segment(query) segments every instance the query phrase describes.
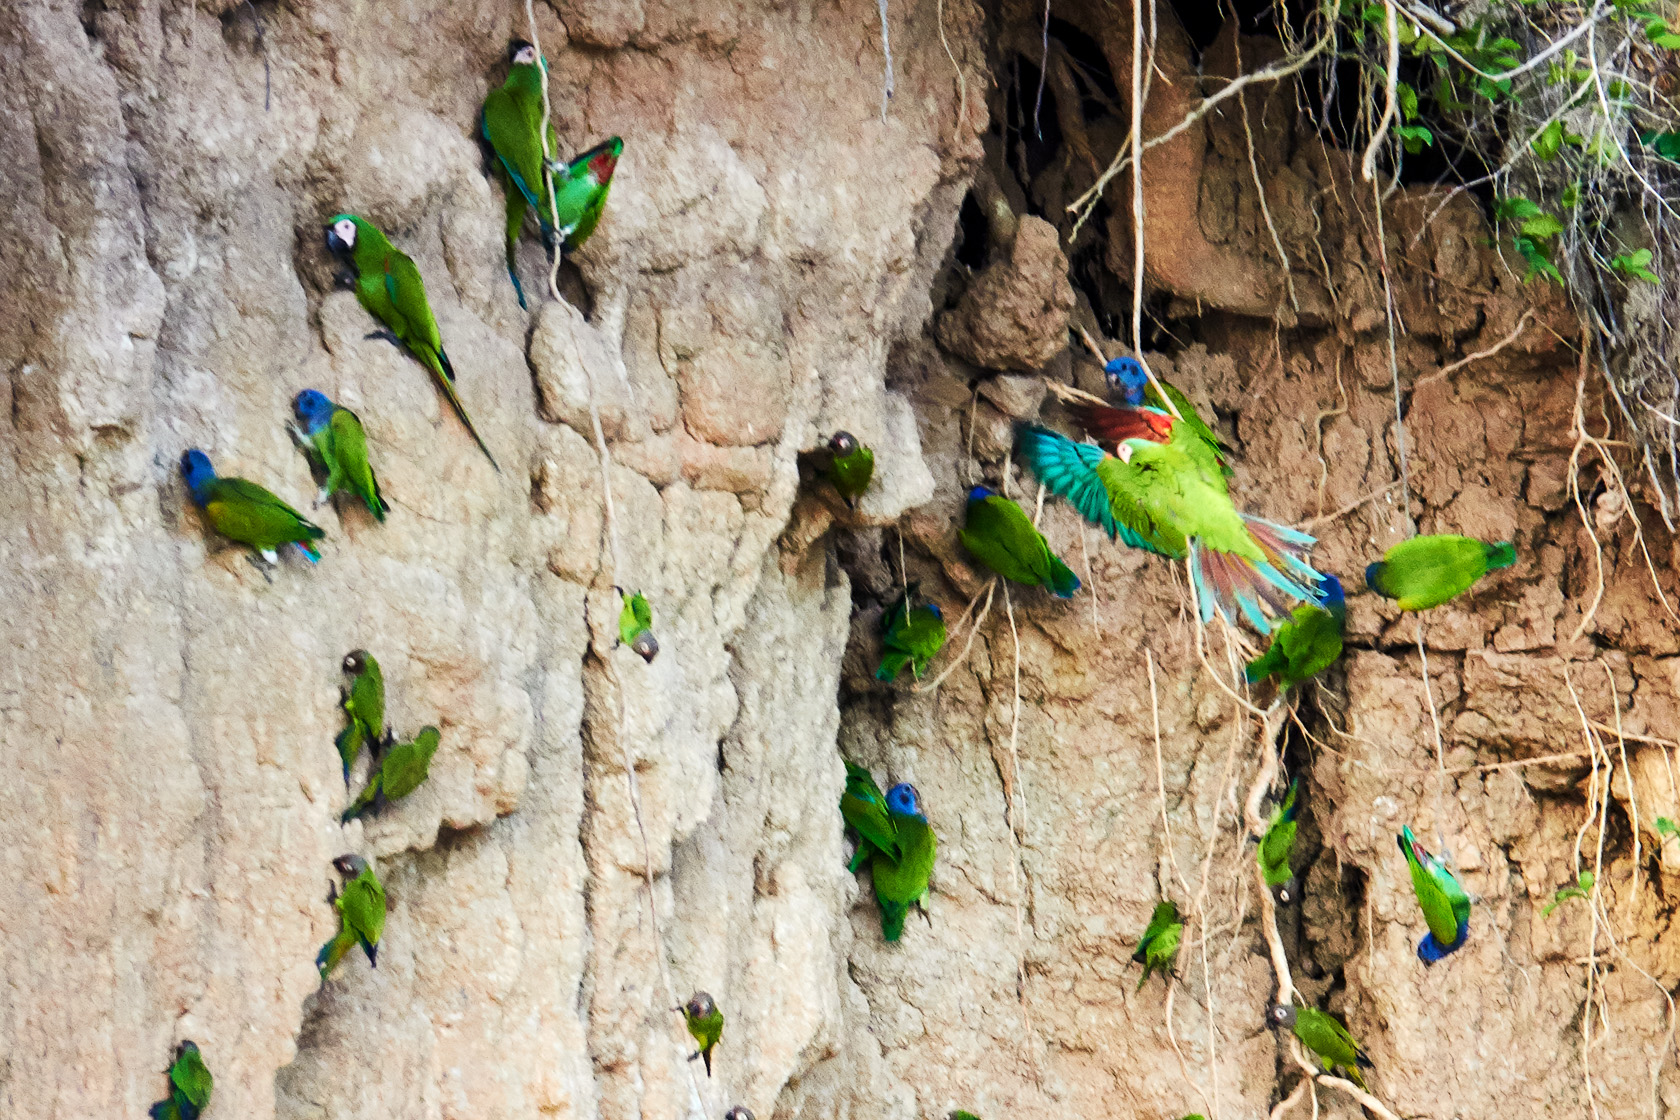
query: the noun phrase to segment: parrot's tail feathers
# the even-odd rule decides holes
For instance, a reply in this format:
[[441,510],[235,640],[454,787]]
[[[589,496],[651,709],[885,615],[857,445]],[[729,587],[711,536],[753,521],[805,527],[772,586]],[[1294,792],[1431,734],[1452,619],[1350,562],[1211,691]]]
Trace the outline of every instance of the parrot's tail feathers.
[[1272,521],[1244,514],[1243,518],[1252,538],[1260,547],[1273,567],[1283,570],[1292,570],[1305,578],[1307,586],[1316,590],[1285,590],[1296,598],[1318,601],[1322,577],[1306,560],[1317,540],[1310,535]]
[[894,652],[884,655],[875,674],[876,679],[881,682],[890,683],[896,679],[904,667],[911,660],[910,655],[903,653]]
[[378,945],[358,936],[357,940],[359,941],[372,967],[377,968],[377,963]]
[[701,1051],[701,1055],[706,1071],[708,1077],[712,1077],[711,1050],[708,1048]]
[[882,918],[882,927],[884,939],[889,942],[896,942],[901,938],[908,911],[908,904],[879,899]]
[[508,273],[516,292],[517,299],[522,310],[529,310],[522,284],[513,266],[510,252],[510,259]]
[[1490,571],[1511,566],[1516,561],[1516,551],[1512,542],[1504,542],[1486,546],[1487,567]]
[[319,550],[312,545],[308,540],[299,541],[293,542],[301,554],[312,564],[318,563],[321,557]]
[[1206,548],[1193,541],[1191,549],[1191,568],[1200,601],[1202,622],[1210,621],[1214,610],[1233,622],[1238,611],[1262,634],[1271,632],[1272,621],[1261,609],[1262,603],[1276,615],[1287,614],[1285,595],[1308,599],[1307,592],[1281,573],[1270,563],[1253,561],[1234,554]]
[[1080,579],[1053,553],[1049,553],[1050,571],[1050,587],[1058,598],[1069,599],[1081,586]]
[[855,875],[869,860],[873,847],[860,838],[856,849],[852,858],[848,864],[848,872]]
[[337,966],[354,941],[341,932],[323,945],[316,958],[316,963],[322,979],[325,980]]
[[[452,371],[447,377],[438,376],[439,386],[444,392],[457,416],[470,433],[497,473],[501,473],[499,465],[470,418],[454,390]],[[439,350],[439,356],[447,370],[447,360]]]

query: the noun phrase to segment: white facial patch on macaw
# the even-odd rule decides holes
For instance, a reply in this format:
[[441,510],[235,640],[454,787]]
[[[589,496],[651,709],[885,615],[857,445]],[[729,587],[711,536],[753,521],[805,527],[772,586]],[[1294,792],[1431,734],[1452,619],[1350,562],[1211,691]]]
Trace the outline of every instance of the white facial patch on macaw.
[[335,235],[349,248],[353,248],[356,240],[357,230],[354,222],[346,218],[336,222],[333,227]]
[[536,52],[533,46],[528,45],[523,47],[514,55],[513,62],[516,65],[530,65],[536,63]]

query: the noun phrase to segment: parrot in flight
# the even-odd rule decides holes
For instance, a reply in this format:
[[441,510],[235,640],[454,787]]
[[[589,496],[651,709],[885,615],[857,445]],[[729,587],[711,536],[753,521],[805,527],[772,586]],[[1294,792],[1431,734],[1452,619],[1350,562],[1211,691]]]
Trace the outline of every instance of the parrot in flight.
[[213,1077],[203,1061],[199,1047],[192,1040],[185,1040],[177,1048],[174,1059],[167,1075],[170,1082],[170,1093],[166,1098],[152,1105],[148,1113],[153,1120],[195,1120],[210,1100],[213,1088]]
[[[1118,393],[1125,409],[1136,410],[1148,409],[1172,418],[1171,412],[1156,391],[1142,365],[1132,357],[1118,357],[1107,362],[1104,371],[1110,390]],[[1218,471],[1228,478],[1233,473],[1227,462],[1232,451],[1201,418],[1187,397],[1170,383],[1162,381],[1161,386],[1176,409],[1189,437],[1206,449]]]
[[278,564],[278,548],[292,543],[313,565],[321,556],[312,542],[324,537],[324,531],[264,487],[238,477],[219,478],[207,455],[199,449],[189,449],[180,459],[180,469],[195,505],[203,512],[211,527],[226,538],[249,547],[271,566]]
[[340,927],[336,935],[321,948],[316,961],[321,977],[324,981],[347,953],[359,942],[373,967],[377,968],[377,952],[386,917],[387,905],[385,891],[372,866],[359,855],[347,854],[334,859],[334,867],[349,880],[341,893],[334,891],[331,901],[339,917]]
[[1078,443],[1038,425],[1022,424],[1017,428],[1017,444],[1032,471],[1050,491],[1068,499],[1085,518],[1127,544],[1174,559],[1189,558],[1203,622],[1209,621],[1215,610],[1234,623],[1238,610],[1263,634],[1273,627],[1261,604],[1281,615],[1289,598],[1317,601],[1309,586],[1319,586],[1323,579],[1305,560],[1315,538],[1263,519],[1238,512],[1222,489],[1204,477],[1183,449],[1139,437],[1122,440],[1115,456],[1094,445]]
[[1405,826],[1397,838],[1399,846],[1407,861],[1415,894],[1429,930],[1416,949],[1418,957],[1427,967],[1462,947],[1467,940],[1472,901],[1452,873],[1437,856],[1433,856],[1418,843],[1409,826]]
[[1401,610],[1420,611],[1442,604],[1467,590],[1491,570],[1505,568],[1515,563],[1516,555],[1512,542],[1489,544],[1473,538],[1452,535],[1416,536],[1387,549],[1382,561],[1370,564],[1365,573],[1366,584],[1383,597],[1397,600]]
[[703,1059],[708,1077],[712,1075],[711,1052],[719,1042],[724,1026],[724,1016],[708,993],[701,991],[695,993],[680,1010],[684,1016],[687,1029],[700,1048],[688,1060]]
[[830,459],[826,472],[828,478],[849,508],[855,508],[857,499],[868,487],[874,471],[874,452],[848,432],[839,430],[827,443]]
[[867,769],[846,763],[848,776],[840,807],[847,824],[858,834],[859,844],[848,869],[855,872],[866,859],[870,862],[874,887],[880,909],[884,939],[895,943],[901,936],[909,907],[924,901],[936,856],[937,839],[927,820],[916,789],[908,783],[895,784],[884,797]]
[[651,629],[653,618],[650,604],[640,591],[626,594],[618,588],[623,603],[619,619],[619,639],[621,644],[627,645],[647,663],[651,663],[659,652],[659,644]]
[[1296,900],[1297,883],[1290,867],[1290,859],[1297,831],[1297,807],[1298,779],[1292,781],[1284,800],[1274,807],[1257,851],[1257,859],[1267,886],[1272,889],[1278,905],[1289,905]]
[[1291,618],[1277,629],[1266,653],[1247,664],[1244,675],[1252,685],[1277,674],[1283,689],[1302,683],[1331,665],[1342,653],[1346,611],[1344,590],[1337,576],[1327,574],[1322,576],[1320,601],[1304,603],[1293,610]]
[[997,575],[1025,586],[1046,586],[1059,598],[1070,598],[1081,586],[1078,578],[1050,549],[1046,540],[1016,503],[983,486],[970,489],[967,499],[965,527],[959,533],[960,540],[969,553]]
[[381,668],[375,658],[365,650],[359,649],[347,655],[342,664],[343,671],[351,676],[351,686],[342,693],[341,705],[348,718],[348,722],[335,741],[343,766],[344,780],[348,784],[351,769],[365,742],[371,753],[386,739],[387,733],[384,722],[384,686]]
[[378,521],[382,522],[390,508],[382,496],[377,478],[369,461],[366,436],[359,418],[350,410],[337,405],[322,393],[311,388],[298,393],[293,408],[300,424],[290,426],[294,438],[310,457],[328,473],[314,504],[323,504],[335,493],[346,490],[358,497]]
[[428,369],[459,418],[498,473],[500,469],[455,392],[455,374],[444,348],[419,270],[409,256],[394,248],[382,232],[371,223],[355,215],[339,214],[325,227],[327,249],[350,264],[356,275],[354,290],[361,305],[387,329],[368,337],[383,337],[402,347]]
[[341,816],[341,824],[363,814],[371,806],[402,799],[415,790],[429,775],[429,765],[439,746],[440,732],[436,726],[428,725],[413,740],[396,744],[384,756],[378,769],[371,775],[367,786]]
[[1145,967],[1137,990],[1141,990],[1152,973],[1158,972],[1165,978],[1171,970],[1177,953],[1184,926],[1179,917],[1176,905],[1168,899],[1156,904],[1151,918],[1131,959]]
[[1275,1027],[1290,1027],[1303,1044],[1317,1056],[1326,1073],[1340,1066],[1352,1082],[1369,1093],[1369,1089],[1360,1072],[1360,1067],[1375,1068],[1364,1049],[1352,1036],[1344,1025],[1328,1013],[1309,1007],[1296,1007],[1280,1004],[1270,1008],[1267,1019]]
[[918,681],[933,657],[937,655],[946,641],[947,631],[940,607],[935,602],[911,608],[910,603],[919,586],[913,585],[889,607],[883,618],[883,655],[875,675],[877,680],[889,683],[895,680],[907,664],[912,668],[913,675]]

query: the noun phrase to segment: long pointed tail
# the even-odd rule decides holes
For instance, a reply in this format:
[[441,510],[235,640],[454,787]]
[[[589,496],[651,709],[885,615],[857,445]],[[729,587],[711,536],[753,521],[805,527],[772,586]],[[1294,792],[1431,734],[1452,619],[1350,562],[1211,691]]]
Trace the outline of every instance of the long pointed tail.
[[452,375],[445,356],[440,352],[438,356],[440,365],[432,368],[434,379],[449,401],[456,414],[497,472],[501,474],[499,465],[475,427],[454,389]]
[[[1262,605],[1276,616],[1288,615],[1288,599],[1316,600],[1320,576],[1304,559],[1314,541],[1310,536],[1263,520],[1244,515],[1252,537],[1266,559],[1257,561],[1231,553],[1206,548],[1198,541],[1191,546],[1191,569],[1200,601],[1202,622],[1209,621],[1215,610],[1232,622],[1239,611],[1261,634],[1269,634],[1275,622],[1262,609]],[[1306,577],[1304,582],[1285,571]]]
[[901,938],[909,905],[877,897],[881,911],[883,936],[886,941],[895,942]]

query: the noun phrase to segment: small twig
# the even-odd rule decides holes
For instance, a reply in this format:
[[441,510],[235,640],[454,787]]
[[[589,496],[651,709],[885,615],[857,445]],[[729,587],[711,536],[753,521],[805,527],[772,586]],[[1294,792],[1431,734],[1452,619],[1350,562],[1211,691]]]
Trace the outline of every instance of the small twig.
[[1302,1078],[1297,1083],[1293,1091],[1273,1108],[1268,1116],[1268,1120],[1279,1120],[1287,1112],[1297,1105],[1312,1083],[1312,1078]]
[[1441,379],[1474,362],[1494,355],[1513,343],[1521,334],[1535,314],[1533,307],[1525,310],[1512,331],[1500,341],[1491,347],[1471,354],[1447,365],[1435,372],[1415,380],[1412,387],[1414,395],[1417,389],[1425,384]]
[[1390,493],[1402,484],[1398,480],[1383,487],[1333,511],[1302,522],[1300,526],[1304,529],[1312,529],[1335,520],[1372,501]]
[[[949,675],[959,666],[965,663],[972,649],[975,638],[990,609],[998,577],[993,577],[984,588],[985,602],[979,615],[975,620],[961,654],[954,660],[935,678],[930,683],[913,685],[911,691],[918,694],[932,691],[938,688]],[[979,598],[978,592],[969,605],[970,609]],[[957,624],[959,629],[963,620],[960,617]]]
[[256,44],[258,51],[262,57],[265,73],[265,98],[264,105],[265,113],[270,111],[271,101],[271,75],[270,62],[266,46],[266,28],[252,0],[244,0],[245,6],[250,10],[254,24]]
[[883,51],[885,62],[885,69],[881,115],[882,124],[886,122],[888,105],[894,95],[893,59],[890,45],[888,21],[888,0],[878,0]]
[[[1003,580],[1003,590],[1007,617],[1012,635],[1014,656],[1013,699],[1010,736],[1010,754],[1011,776],[1006,796],[1007,812],[1012,851],[1011,872],[1013,891],[1015,930],[1018,947],[1017,962],[1017,992],[1023,1019],[1024,1039],[1029,1064],[1038,1078],[1035,1036],[1026,994],[1027,980],[1025,964],[1026,938],[1024,917],[1025,871],[1022,844],[1025,834],[1025,794],[1021,787],[1018,746],[1021,699],[1020,686],[1021,650],[1008,581]],[[1016,802],[1018,797],[1020,801],[1019,811]]]
[[966,124],[966,74],[952,51],[946,35],[943,17],[943,0],[937,0],[936,8],[938,27],[942,45],[956,73],[959,87],[959,110],[956,125],[957,132]]

